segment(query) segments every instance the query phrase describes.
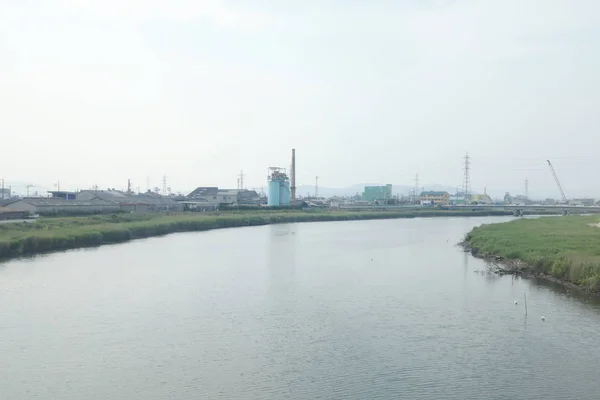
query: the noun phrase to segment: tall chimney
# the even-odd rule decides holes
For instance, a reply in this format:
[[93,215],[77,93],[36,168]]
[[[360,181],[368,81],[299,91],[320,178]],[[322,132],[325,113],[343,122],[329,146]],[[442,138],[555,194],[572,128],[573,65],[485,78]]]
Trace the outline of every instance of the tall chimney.
[[295,203],[296,197],[296,177],[295,156],[295,149],[292,149],[292,156],[291,177],[291,201]]

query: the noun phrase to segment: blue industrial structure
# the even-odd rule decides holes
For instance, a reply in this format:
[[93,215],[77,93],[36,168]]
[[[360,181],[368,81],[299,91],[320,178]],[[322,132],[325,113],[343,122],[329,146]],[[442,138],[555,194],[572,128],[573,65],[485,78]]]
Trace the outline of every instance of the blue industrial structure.
[[285,169],[276,167],[269,168],[268,185],[268,206],[286,206],[290,204],[290,184],[289,179],[285,171]]

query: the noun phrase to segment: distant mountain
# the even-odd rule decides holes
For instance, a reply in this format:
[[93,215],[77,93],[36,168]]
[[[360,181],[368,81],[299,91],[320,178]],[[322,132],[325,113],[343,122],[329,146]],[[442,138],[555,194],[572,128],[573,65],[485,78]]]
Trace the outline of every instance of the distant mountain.
[[[368,183],[364,184],[356,184],[343,188],[318,187],[320,197],[345,196],[349,196],[357,194],[357,193],[362,194],[365,186],[376,186],[382,184],[372,183]],[[419,190],[445,191],[452,193],[456,192],[456,187],[452,187],[438,184],[431,184],[429,185],[425,185]],[[392,191],[394,195],[408,195],[413,190],[413,186],[408,185],[392,184]],[[296,192],[301,196],[314,195],[315,187],[308,185],[299,185]]]

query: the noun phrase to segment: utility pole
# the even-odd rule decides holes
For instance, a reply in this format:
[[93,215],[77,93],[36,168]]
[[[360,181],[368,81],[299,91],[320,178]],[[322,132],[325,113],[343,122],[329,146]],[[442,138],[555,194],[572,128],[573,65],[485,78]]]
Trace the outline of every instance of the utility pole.
[[419,196],[419,176],[418,172],[415,176],[415,183],[413,196],[413,200],[416,201]]
[[33,187],[33,185],[26,185],[27,197],[29,197],[29,189]]
[[318,181],[319,177],[317,175],[315,178],[315,196],[313,197],[318,198]]
[[529,199],[528,192],[528,178],[526,178],[525,181],[525,197],[526,203]]

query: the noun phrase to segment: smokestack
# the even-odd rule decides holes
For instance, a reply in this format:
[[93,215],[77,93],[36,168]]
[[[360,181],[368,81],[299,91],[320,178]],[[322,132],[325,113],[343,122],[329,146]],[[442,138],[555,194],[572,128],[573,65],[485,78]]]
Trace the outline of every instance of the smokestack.
[[296,177],[295,156],[295,149],[292,149],[292,156],[291,177],[291,201],[295,203],[296,197]]

